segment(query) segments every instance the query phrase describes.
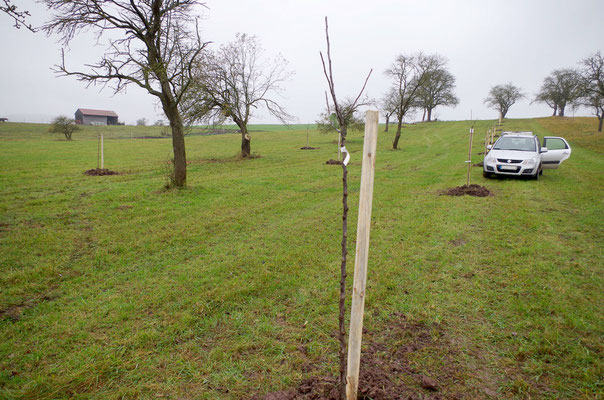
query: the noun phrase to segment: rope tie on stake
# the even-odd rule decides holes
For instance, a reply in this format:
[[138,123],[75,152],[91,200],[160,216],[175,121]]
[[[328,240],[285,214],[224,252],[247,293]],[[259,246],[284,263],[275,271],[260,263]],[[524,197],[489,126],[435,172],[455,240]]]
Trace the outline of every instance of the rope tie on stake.
[[343,146],[340,148],[340,152],[342,153],[346,153],[346,156],[344,160],[343,159],[343,163],[346,167],[350,159],[350,154],[347,150],[345,146]]

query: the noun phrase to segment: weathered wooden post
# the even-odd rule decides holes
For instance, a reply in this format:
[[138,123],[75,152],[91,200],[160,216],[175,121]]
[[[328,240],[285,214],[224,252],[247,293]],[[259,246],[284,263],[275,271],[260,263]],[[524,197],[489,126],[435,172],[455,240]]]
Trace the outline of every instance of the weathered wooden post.
[[101,133],[100,136],[100,161],[101,165],[100,168],[103,169],[104,169],[104,140],[103,133]]
[[355,259],[354,279],[352,293],[351,317],[349,333],[346,395],[348,400],[356,400],[358,388],[364,307],[371,218],[376,149],[378,132],[378,111],[367,111],[366,116],[361,178]]
[[309,125],[311,124],[307,124],[306,141],[306,146],[308,149],[309,145]]

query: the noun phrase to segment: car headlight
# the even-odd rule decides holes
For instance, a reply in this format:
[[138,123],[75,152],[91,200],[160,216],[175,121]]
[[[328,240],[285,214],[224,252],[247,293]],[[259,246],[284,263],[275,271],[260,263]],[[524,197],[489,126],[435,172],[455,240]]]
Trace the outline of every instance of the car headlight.
[[527,165],[529,166],[534,165],[538,162],[538,158],[537,157],[533,157],[523,161],[522,163],[523,165]]

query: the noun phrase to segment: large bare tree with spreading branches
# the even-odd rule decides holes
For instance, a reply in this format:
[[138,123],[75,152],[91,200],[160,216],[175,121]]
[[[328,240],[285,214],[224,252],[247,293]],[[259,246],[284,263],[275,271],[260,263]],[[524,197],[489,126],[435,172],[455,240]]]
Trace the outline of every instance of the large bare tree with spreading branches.
[[581,77],[577,70],[571,69],[558,69],[553,71],[550,75],[545,78],[543,83],[533,102],[544,103],[553,109],[553,117],[557,114],[563,118],[567,105],[573,106],[577,105],[581,94]]
[[599,51],[581,61],[582,91],[581,104],[592,109],[599,120],[598,128],[598,132],[602,132],[604,121],[604,58]]
[[49,34],[59,34],[66,47],[78,33],[89,30],[95,33],[98,39],[107,34],[108,47],[105,53],[97,63],[87,65],[86,71],[78,71],[67,67],[63,52],[61,64],[56,66],[57,74],[65,76],[72,76],[88,84],[113,84],[113,89],[117,94],[133,83],[159,99],[172,131],[172,141],[174,158],[173,185],[180,188],[186,185],[186,159],[183,121],[179,107],[191,84],[193,66],[208,43],[201,40],[197,29],[196,8],[204,5],[196,0],[144,0],[138,1],[116,0],[41,0],[54,13],[49,21],[41,28]]
[[422,122],[425,118],[429,123],[432,119],[432,113],[435,108],[439,106],[455,106],[460,102],[454,93],[455,85],[455,78],[447,69],[447,59],[437,54],[426,55],[423,62],[426,66],[426,75],[423,83],[420,87],[417,99],[417,106],[423,110]]
[[[348,174],[346,162],[342,162],[342,180],[343,184],[342,207],[342,229],[340,275],[339,314],[339,328],[338,332],[339,346],[339,382],[338,387],[340,400],[346,400],[347,350],[346,340],[345,313],[346,309],[345,304],[346,289],[347,241],[348,194]],[[326,92],[326,99],[328,115],[332,114],[331,109],[333,105],[333,114],[335,114],[335,118],[333,122],[334,128],[340,135],[340,141],[341,149],[345,149],[348,125],[351,120],[351,116],[355,113],[362,102],[361,98],[372,70],[368,74],[360,91],[354,100],[346,102],[346,106],[337,100],[332,65],[331,52],[327,17],[325,17],[325,30],[327,46],[326,59],[321,51],[320,54],[324,74],[328,84],[332,106],[331,106]]]
[[13,26],[18,29],[24,27],[32,32],[35,32],[35,28],[26,21],[31,15],[28,10],[19,9],[11,0],[0,0],[0,11],[8,15],[13,21]]
[[385,75],[392,80],[392,85],[385,97],[389,99],[389,103],[393,108],[393,113],[397,119],[397,128],[393,145],[393,149],[397,150],[404,118],[416,107],[420,89],[425,82],[429,72],[433,66],[433,60],[421,53],[414,55],[399,55],[392,64],[390,68],[385,71]]
[[251,156],[251,136],[248,130],[248,124],[256,109],[265,109],[270,114],[285,123],[293,119],[279,103],[277,98],[281,92],[280,85],[291,77],[292,73],[286,70],[287,61],[280,56],[269,59],[264,59],[264,50],[256,37],[238,33],[235,41],[221,47],[213,53],[208,52],[207,56],[196,68],[194,88],[187,100],[190,105],[188,115],[189,121],[218,121],[230,119],[238,126],[241,134],[241,157]]
[[486,105],[498,111],[501,119],[505,118],[511,106],[526,96],[521,91],[521,90],[510,82],[510,83],[495,86],[490,89],[488,97],[483,101]]

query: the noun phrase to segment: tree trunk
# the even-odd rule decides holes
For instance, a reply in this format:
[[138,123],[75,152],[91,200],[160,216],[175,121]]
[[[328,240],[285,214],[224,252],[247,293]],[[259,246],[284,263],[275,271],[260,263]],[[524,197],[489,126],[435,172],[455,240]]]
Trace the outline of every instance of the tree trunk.
[[431,120],[431,116],[432,108],[428,108],[427,111],[427,122],[430,122]]
[[[339,316],[338,320],[339,324],[339,359],[340,363],[339,374],[339,391],[341,400],[345,400],[346,388],[347,362],[347,355],[346,332],[345,322],[346,302],[346,277],[347,253],[347,217],[349,208],[347,202],[348,193],[347,176],[347,166],[342,162],[342,181],[343,185],[342,208],[342,230],[341,253],[340,285],[339,302]],[[341,146],[345,147],[346,136],[347,132],[344,126],[341,133]]]
[[401,117],[398,121],[397,129],[395,137],[393,144],[393,149],[396,150],[398,149],[398,145],[400,137],[402,126],[402,119]]
[[386,117],[386,124],[385,131],[383,132],[388,132],[389,125],[389,121],[390,115],[387,114]]
[[426,121],[425,120],[426,114],[426,108],[423,109],[422,122]]
[[[173,154],[174,158],[173,160],[174,174],[172,182],[175,187],[181,188],[186,186],[186,160],[184,134],[184,127],[177,103],[172,92],[169,81],[164,70],[160,70],[157,74],[161,87],[161,96],[159,96],[165,114],[169,121],[172,132]],[[160,65],[159,58],[153,47],[151,47],[149,57],[150,65]]]
[[251,138],[247,130],[247,126],[243,124],[239,126],[241,131],[242,136],[241,149],[241,157],[245,158],[250,157],[251,153]]
[[558,116],[563,117],[564,117],[565,109],[565,105],[560,105],[559,107],[559,111]]
[[184,127],[179,113],[176,106],[172,107],[164,102],[164,112],[170,122],[170,126],[172,131],[172,138],[174,161],[174,175],[173,184],[177,187],[184,187],[186,184],[186,159],[184,135]]
[[555,117],[557,114],[557,110],[558,108],[557,103],[555,106],[554,104],[553,111],[552,117],[553,116]]
[[604,119],[604,115],[599,117],[599,121],[598,132],[602,132]]
[[507,110],[500,110],[500,118],[502,121],[505,117],[507,113]]

